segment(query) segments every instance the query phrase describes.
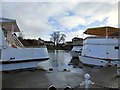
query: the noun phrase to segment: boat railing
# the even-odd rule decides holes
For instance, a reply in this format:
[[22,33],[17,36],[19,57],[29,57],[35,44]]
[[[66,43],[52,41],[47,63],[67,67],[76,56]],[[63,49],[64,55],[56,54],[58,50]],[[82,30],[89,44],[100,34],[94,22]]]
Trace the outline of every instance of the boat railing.
[[84,39],[88,39],[95,38],[93,39],[97,38],[95,39],[100,38],[119,38],[119,36],[106,36],[108,37],[104,36],[89,36]]
[[24,46],[19,40],[16,35],[12,34],[14,41],[15,44],[19,47],[23,48]]

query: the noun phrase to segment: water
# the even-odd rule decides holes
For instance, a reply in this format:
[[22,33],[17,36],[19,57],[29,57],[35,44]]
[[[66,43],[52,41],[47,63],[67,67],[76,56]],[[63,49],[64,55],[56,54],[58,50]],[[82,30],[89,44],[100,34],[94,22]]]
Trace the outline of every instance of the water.
[[49,71],[50,68],[54,70],[51,72],[55,71],[53,72],[57,71],[55,72],[62,71],[67,71],[76,73],[80,73],[81,71],[81,69],[77,67],[74,67],[74,65],[70,65],[71,60],[74,60],[71,56],[69,52],[70,51],[58,50],[59,51],[55,50],[56,51],[49,51],[49,58],[50,56],[49,60],[39,63],[38,66],[39,69],[43,69]]

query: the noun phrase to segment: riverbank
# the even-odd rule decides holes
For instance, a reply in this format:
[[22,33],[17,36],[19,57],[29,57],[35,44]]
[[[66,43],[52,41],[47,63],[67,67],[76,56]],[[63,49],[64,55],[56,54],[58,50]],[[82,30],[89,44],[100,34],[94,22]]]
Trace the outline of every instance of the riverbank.
[[55,47],[51,45],[46,45],[47,49],[50,50],[69,50],[70,51],[71,50],[73,46],[71,45],[67,46],[69,45],[64,46],[60,45],[59,46],[55,46]]

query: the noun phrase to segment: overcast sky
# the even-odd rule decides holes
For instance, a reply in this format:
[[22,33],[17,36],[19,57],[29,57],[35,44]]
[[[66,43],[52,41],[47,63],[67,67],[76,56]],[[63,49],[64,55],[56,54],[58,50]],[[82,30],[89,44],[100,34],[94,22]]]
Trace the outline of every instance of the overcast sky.
[[118,25],[118,3],[116,2],[2,2],[1,6],[2,4],[2,17],[6,18],[15,19],[16,19],[17,23],[25,38],[33,38],[38,39],[39,37],[45,40],[49,40],[50,36],[50,34],[54,31],[61,31],[61,32],[66,34],[67,37],[66,38],[67,41],[71,40],[72,38],[78,35],[79,37],[83,38],[83,34],[82,34],[86,29],[90,27],[107,26],[113,26],[117,27]]

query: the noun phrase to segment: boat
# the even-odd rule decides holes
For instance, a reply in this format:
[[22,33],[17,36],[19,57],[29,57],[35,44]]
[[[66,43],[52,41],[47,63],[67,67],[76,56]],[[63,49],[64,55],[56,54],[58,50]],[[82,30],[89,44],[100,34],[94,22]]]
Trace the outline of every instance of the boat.
[[33,68],[37,66],[39,62],[44,61],[49,59],[49,57],[47,49],[45,46],[38,48],[28,48],[23,45],[17,37],[15,33],[18,32],[20,32],[20,30],[17,24],[16,20],[3,18],[0,18],[0,63],[1,61],[0,66],[0,71],[7,71],[20,69]]
[[113,65],[117,65],[119,64],[120,56],[119,57],[120,43],[119,44],[120,37],[119,39],[120,28],[118,28],[107,26],[103,26],[105,27],[97,27],[93,28],[89,28],[83,33],[88,35],[89,35],[89,36],[85,38],[83,42],[83,46],[81,56],[79,56],[79,60],[84,64],[95,66],[100,66]]
[[71,56],[74,57],[79,57],[82,51],[82,46],[80,46],[76,45],[78,46],[73,46],[73,47],[70,52]]
[[77,58],[80,56],[82,49],[83,42],[83,38],[79,38],[78,35],[76,38],[75,36],[72,40],[72,44],[73,46],[70,52],[70,53],[73,58],[77,57]]

